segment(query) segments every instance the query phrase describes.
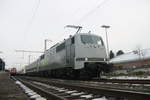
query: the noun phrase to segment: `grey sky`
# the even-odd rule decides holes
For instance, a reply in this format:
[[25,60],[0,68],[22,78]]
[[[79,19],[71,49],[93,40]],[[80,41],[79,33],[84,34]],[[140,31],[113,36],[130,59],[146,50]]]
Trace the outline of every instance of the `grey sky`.
[[[81,25],[83,26],[83,32],[87,32],[90,30],[95,34],[101,35],[105,41],[105,31],[100,26],[104,24],[112,26],[108,31],[109,39],[109,48],[116,52],[117,50],[121,49],[127,52],[132,50],[136,48],[136,46],[140,46],[143,48],[150,48],[149,44],[150,30],[149,25],[150,27],[150,0],[90,0],[40,0],[40,4],[38,9],[31,24],[31,20],[33,15],[39,2],[39,0],[0,0],[0,38],[1,36],[0,43],[0,51],[3,51],[4,53],[0,55],[0,56],[4,58],[6,62],[8,67],[20,66],[28,63],[28,57],[29,53],[24,53],[24,59],[21,59],[23,53],[17,53],[13,51],[16,49],[23,49],[28,50],[43,51],[44,47],[44,39],[50,39],[54,42],[49,43],[49,47],[58,42],[69,36],[70,34],[74,34],[75,30],[67,29],[63,27],[68,24]],[[35,60],[40,54],[31,54],[31,61]],[[102,1],[104,3],[101,5]]]

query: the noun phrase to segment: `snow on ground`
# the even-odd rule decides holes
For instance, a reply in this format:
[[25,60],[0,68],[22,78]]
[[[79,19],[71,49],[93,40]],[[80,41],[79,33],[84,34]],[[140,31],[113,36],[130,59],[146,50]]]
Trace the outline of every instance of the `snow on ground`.
[[38,100],[47,100],[47,99],[42,97],[38,94],[29,88],[19,81],[16,81],[15,83],[20,86],[23,90],[31,99]]
[[92,98],[93,96],[93,94],[89,94],[87,95],[82,95],[79,97],[83,97],[89,99],[87,98]]
[[65,93],[69,94],[77,92],[77,90],[72,90],[74,91],[66,91]]
[[141,77],[131,76],[120,76],[116,77],[111,77],[108,79],[137,79],[142,80],[140,79],[146,80],[150,80],[150,76],[145,77]]
[[84,92],[80,92],[78,93],[73,93],[70,95],[75,96],[86,94]]
[[101,98],[97,98],[91,100],[107,100],[105,97],[105,96]]

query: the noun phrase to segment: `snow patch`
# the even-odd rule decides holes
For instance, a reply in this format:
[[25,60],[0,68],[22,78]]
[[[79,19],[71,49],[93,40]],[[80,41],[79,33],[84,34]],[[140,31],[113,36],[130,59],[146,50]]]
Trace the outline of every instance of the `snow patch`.
[[73,93],[70,95],[75,96],[86,94],[83,92],[79,92],[81,93]]
[[69,90],[59,89],[58,90],[60,92],[64,92]]
[[29,98],[34,99],[42,97],[41,96],[37,94],[34,95]]
[[141,77],[131,76],[119,76],[117,77],[111,77],[108,79],[127,79],[132,80],[133,79],[137,79],[142,80],[140,79],[146,80],[150,80],[150,76],[145,77]]
[[42,97],[38,94],[29,88],[24,85],[24,84],[19,81],[16,81],[15,83],[20,86],[23,90],[31,99],[40,100],[47,100],[47,99]]
[[36,100],[46,100],[46,98],[40,97],[38,98],[34,99]]
[[74,90],[72,91],[68,91],[64,92],[69,94],[77,92],[78,91]]
[[87,99],[90,98],[92,98],[94,96],[91,94],[87,95],[82,95],[79,97],[83,97]]
[[105,96],[101,98],[97,98],[91,100],[107,100]]

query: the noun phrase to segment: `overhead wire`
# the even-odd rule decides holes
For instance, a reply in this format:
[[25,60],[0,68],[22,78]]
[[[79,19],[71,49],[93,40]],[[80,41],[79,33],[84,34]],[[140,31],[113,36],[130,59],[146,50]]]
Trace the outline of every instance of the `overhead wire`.
[[[28,24],[26,29],[25,30],[24,34],[27,34],[29,32],[35,18],[37,12],[40,5],[40,0],[38,0],[37,6],[36,7],[31,18],[31,19]],[[81,22],[86,19],[86,18],[92,14],[99,8],[104,5],[107,1],[110,1],[108,0],[104,0],[93,9],[89,11],[89,12],[79,19],[79,22]],[[63,35],[65,34],[61,34],[61,36]]]
[[[75,25],[80,23],[86,19],[86,18],[92,14],[99,8],[104,5],[107,1],[110,1],[108,0],[104,0],[102,1],[94,8],[84,15],[82,15],[84,16],[80,18],[75,24]],[[61,37],[65,35],[65,33],[63,33],[58,37]],[[99,0],[97,0],[96,2],[97,4]]]
[[[59,37],[62,37],[66,34],[64,32],[60,34]],[[96,0],[96,2],[97,4],[99,0]],[[75,25],[78,24],[77,22]],[[74,16],[74,15],[73,14],[73,16]],[[80,20],[80,19],[79,18],[79,20]],[[64,28],[65,28],[65,27],[64,26]]]
[[36,15],[40,5],[40,0],[36,0],[37,2],[36,6],[33,8],[33,12],[32,13],[31,18],[27,24],[27,25],[24,31],[24,42],[23,43],[24,45],[27,44],[26,41],[28,32],[30,31],[32,25],[34,20],[35,20]]
[[40,4],[40,0],[38,0],[38,2],[36,6],[34,11],[33,12],[32,16],[25,30],[24,34],[27,34],[29,31],[31,27],[36,16],[36,14],[39,8]]
[[104,1],[100,2],[100,4],[99,4],[94,8],[84,15],[82,15],[84,16],[80,18],[78,22],[79,23],[81,23],[83,21],[92,14],[98,9],[104,5],[105,3],[109,1],[110,0],[102,0]]

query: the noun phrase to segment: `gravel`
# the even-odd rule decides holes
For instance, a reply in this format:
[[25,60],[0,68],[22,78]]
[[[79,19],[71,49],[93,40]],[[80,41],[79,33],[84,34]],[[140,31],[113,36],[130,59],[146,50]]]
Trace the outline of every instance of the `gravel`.
[[15,83],[16,82],[11,79],[10,78],[8,73],[4,72],[0,72],[0,100],[30,100],[24,92],[23,94],[23,90],[22,92],[21,88],[18,87]]

